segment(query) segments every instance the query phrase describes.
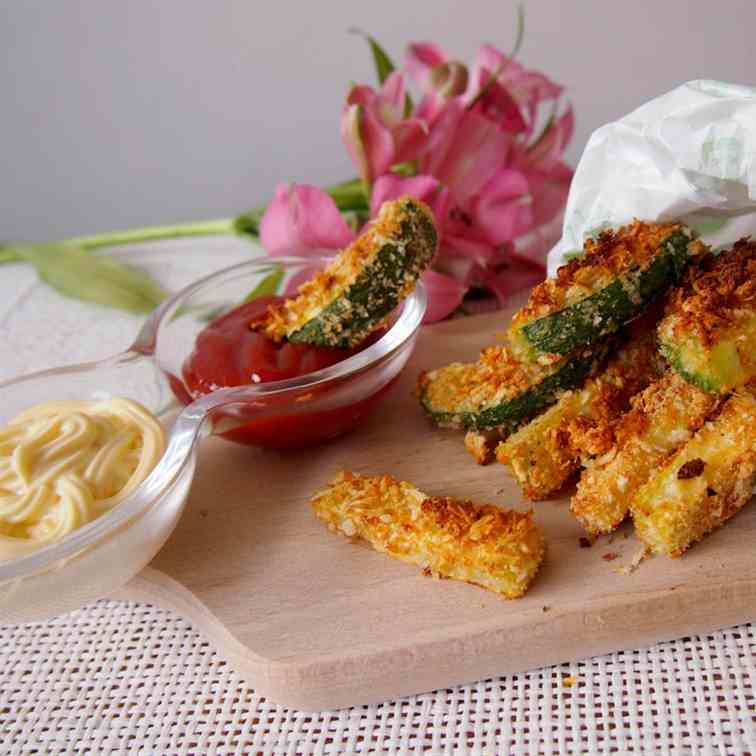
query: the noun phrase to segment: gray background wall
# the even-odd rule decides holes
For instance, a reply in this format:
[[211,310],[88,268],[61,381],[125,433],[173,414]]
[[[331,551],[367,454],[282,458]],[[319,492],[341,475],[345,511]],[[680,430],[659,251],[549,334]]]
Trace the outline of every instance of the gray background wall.
[[[262,202],[279,179],[323,183],[348,177],[352,172],[338,133],[340,107],[350,81],[372,81],[372,67],[362,40],[346,32],[353,25],[371,31],[397,59],[408,40],[432,39],[462,59],[471,59],[479,42],[488,41],[508,50],[514,33],[514,6],[505,0],[375,0],[370,4],[353,0],[295,2],[284,0],[160,0],[145,1],[87,0],[4,2],[0,14],[0,238],[42,238],[151,223],[227,215]],[[687,79],[704,77],[756,84],[752,39],[756,25],[755,0],[632,0],[531,0],[527,5],[527,32],[520,60],[543,70],[568,87],[577,115],[577,132],[568,156],[574,165],[592,129]]]

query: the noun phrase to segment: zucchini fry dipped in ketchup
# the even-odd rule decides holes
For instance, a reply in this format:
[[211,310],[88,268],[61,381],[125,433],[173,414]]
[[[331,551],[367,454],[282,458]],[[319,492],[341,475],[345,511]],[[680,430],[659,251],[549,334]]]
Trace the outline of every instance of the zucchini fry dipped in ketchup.
[[418,278],[431,263],[437,247],[437,235],[430,210],[421,202],[410,197],[384,203],[375,221],[324,270],[302,285],[296,298],[279,302],[269,307],[264,317],[251,325],[272,339],[330,347],[348,348],[356,346],[381,325],[394,308],[413,291]]
[[[378,216],[362,236],[339,254],[328,267],[301,286],[295,299],[265,296],[240,305],[212,321],[197,337],[194,350],[184,364],[181,381],[175,380],[174,390],[184,403],[221,388],[276,381],[302,376],[343,361],[380,338],[392,310],[411,293],[421,273],[430,265],[437,248],[437,235],[429,208],[411,197],[384,203]],[[255,420],[223,435],[238,442],[282,448],[301,447],[340,435],[361,420],[374,406],[385,388],[351,405],[312,413],[290,414],[282,406],[280,415]]]

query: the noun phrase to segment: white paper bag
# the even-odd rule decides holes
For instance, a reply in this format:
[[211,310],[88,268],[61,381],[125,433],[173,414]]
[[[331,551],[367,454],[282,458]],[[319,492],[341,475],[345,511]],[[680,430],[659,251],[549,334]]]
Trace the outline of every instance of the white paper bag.
[[549,275],[553,275],[569,254],[581,249],[585,238],[606,228],[621,225],[637,218],[644,220],[681,220],[699,232],[703,240],[716,248],[731,244],[742,236],[756,235],[756,89],[708,80],[696,80],[683,85],[647,103],[621,119],[597,129],[589,140],[573,178],[566,207],[561,239],[549,254]]

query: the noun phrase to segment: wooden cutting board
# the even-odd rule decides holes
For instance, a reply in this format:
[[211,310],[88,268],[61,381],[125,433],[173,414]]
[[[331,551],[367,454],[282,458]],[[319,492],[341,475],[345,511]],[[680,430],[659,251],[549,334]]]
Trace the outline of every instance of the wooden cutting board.
[[307,503],[311,495],[342,469],[371,474],[386,473],[411,481],[429,494],[458,496],[526,510],[530,507],[500,464],[479,468],[463,449],[461,433],[431,428],[411,394],[418,371],[456,360],[474,360],[481,347],[496,342],[510,315],[500,313],[458,320],[425,328],[404,374],[371,421],[344,438],[306,451],[285,453],[253,449],[212,438],[204,443],[188,505],[172,537],[150,566],[126,587],[125,595],[171,608],[190,619],[258,693],[282,704],[311,711],[367,703],[679,637],[756,619],[756,506],[751,506],[679,560],[648,559],[632,574],[621,574],[619,568],[629,565],[639,548],[629,525],[587,549],[580,546],[581,529],[569,513],[568,496],[534,505],[548,542],[547,559],[528,594],[511,602],[471,585],[423,577],[420,571],[329,532],[312,514]]

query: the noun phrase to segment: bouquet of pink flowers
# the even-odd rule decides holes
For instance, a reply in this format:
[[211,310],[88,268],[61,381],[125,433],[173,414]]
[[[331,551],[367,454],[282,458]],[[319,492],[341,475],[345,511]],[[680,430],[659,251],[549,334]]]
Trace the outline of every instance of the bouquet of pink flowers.
[[[471,68],[450,58],[433,43],[411,43],[400,71],[377,42],[368,35],[380,86],[354,85],[347,95],[341,118],[341,136],[360,176],[325,190],[308,184],[280,184],[268,206],[227,219],[109,233],[44,244],[14,243],[0,245],[0,262],[19,260],[34,264],[43,279],[67,295],[139,312],[149,312],[165,294],[149,277],[112,259],[88,254],[101,246],[181,236],[233,233],[258,237],[269,255],[317,255],[346,246],[378,211],[383,201],[409,194],[426,202],[434,213],[441,244],[432,269],[422,276],[430,298],[425,322],[440,320],[462,306],[466,312],[498,306],[513,292],[536,283],[544,277],[546,252],[555,240],[573,171],[561,159],[573,132],[573,111],[562,97],[562,88],[543,74],[523,67],[514,57],[522,37],[522,14],[516,49],[509,57],[490,45],[482,45]],[[417,87],[416,104],[407,89],[410,83]]]
[[[403,72],[395,69],[385,52],[369,37],[377,65],[381,88],[355,84],[347,95],[342,114],[341,135],[361,178],[326,191],[306,184],[280,184],[260,221],[260,240],[269,254],[307,254],[342,248],[354,238],[361,225],[376,214],[384,201],[408,194],[425,201],[433,211],[440,236],[440,247],[432,269],[422,276],[430,297],[426,322],[442,319],[459,307],[467,293],[474,289],[489,291],[501,303],[511,292],[535,284],[544,277],[546,252],[554,239],[550,227],[561,215],[573,171],[560,159],[573,131],[573,109],[561,99],[562,89],[541,73],[528,70],[490,45],[482,45],[471,69],[449,57],[433,43],[409,44]],[[407,92],[408,79],[420,89],[422,99],[415,105]]]

